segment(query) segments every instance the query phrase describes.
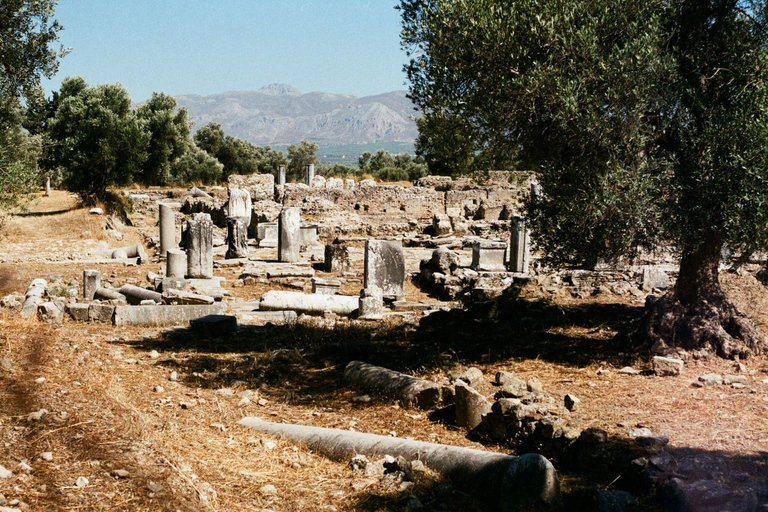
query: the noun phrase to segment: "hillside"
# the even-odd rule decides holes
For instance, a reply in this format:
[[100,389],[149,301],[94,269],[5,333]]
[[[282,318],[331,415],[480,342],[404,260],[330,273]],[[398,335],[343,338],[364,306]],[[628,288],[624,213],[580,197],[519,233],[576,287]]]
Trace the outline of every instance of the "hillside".
[[190,118],[197,129],[213,121],[221,124],[226,133],[260,145],[285,145],[307,140],[323,145],[380,143],[385,142],[412,142],[417,136],[414,107],[404,91],[397,91],[361,98],[349,95],[314,92],[303,94],[289,85],[273,84],[254,91],[234,91],[205,96],[185,95],[176,97],[179,106],[188,109]]

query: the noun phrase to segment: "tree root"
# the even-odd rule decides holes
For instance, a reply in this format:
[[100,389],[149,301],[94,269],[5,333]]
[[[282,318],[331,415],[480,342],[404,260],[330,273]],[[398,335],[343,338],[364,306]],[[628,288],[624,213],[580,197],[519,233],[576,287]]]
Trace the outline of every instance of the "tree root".
[[753,354],[768,353],[768,344],[748,318],[741,313],[737,309],[724,295],[716,294],[708,299],[685,305],[673,291],[648,304],[636,328],[624,338],[633,348],[648,349],[653,353],[665,355],[673,353],[678,349],[683,349],[688,351],[703,350],[714,353],[723,358],[745,358]]

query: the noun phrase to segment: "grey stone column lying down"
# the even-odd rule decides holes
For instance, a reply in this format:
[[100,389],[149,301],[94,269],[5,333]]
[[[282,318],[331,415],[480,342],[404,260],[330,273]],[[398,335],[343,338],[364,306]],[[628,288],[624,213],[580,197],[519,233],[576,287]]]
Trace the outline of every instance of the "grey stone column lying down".
[[276,290],[270,290],[262,295],[259,305],[259,310],[291,310],[304,313],[320,315],[326,312],[330,312],[339,315],[350,315],[358,309],[358,296],[307,294],[299,292]]
[[385,368],[358,361],[352,361],[346,366],[343,376],[344,382],[356,388],[364,390],[397,400],[405,407],[416,407],[427,410],[435,407],[439,404],[441,397],[441,391],[439,385],[433,382],[421,379]]
[[472,449],[336,429],[266,422],[254,417],[247,417],[240,420],[240,424],[274,436],[283,437],[334,460],[345,461],[357,454],[402,456],[408,460],[420,460],[430,468],[449,478],[456,488],[487,502],[491,509],[506,512],[545,510],[555,505],[559,498],[559,481],[556,470],[546,458],[538,454],[528,454],[518,457]]

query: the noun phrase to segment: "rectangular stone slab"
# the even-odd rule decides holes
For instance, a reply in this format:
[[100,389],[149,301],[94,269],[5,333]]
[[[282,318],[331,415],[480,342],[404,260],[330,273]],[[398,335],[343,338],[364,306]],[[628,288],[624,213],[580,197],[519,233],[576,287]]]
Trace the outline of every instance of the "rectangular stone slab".
[[114,316],[114,324],[132,326],[156,326],[179,325],[187,324],[190,320],[208,315],[223,314],[225,309],[224,304],[215,304],[213,305],[166,305],[144,306],[116,306]]

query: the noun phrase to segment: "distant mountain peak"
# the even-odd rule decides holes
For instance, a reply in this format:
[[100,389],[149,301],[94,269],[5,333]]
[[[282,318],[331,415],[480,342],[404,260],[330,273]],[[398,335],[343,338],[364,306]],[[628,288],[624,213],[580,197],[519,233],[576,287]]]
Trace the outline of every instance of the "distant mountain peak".
[[265,86],[255,91],[263,94],[276,96],[280,95],[295,96],[300,96],[301,92],[293,86],[286,84],[273,83]]

